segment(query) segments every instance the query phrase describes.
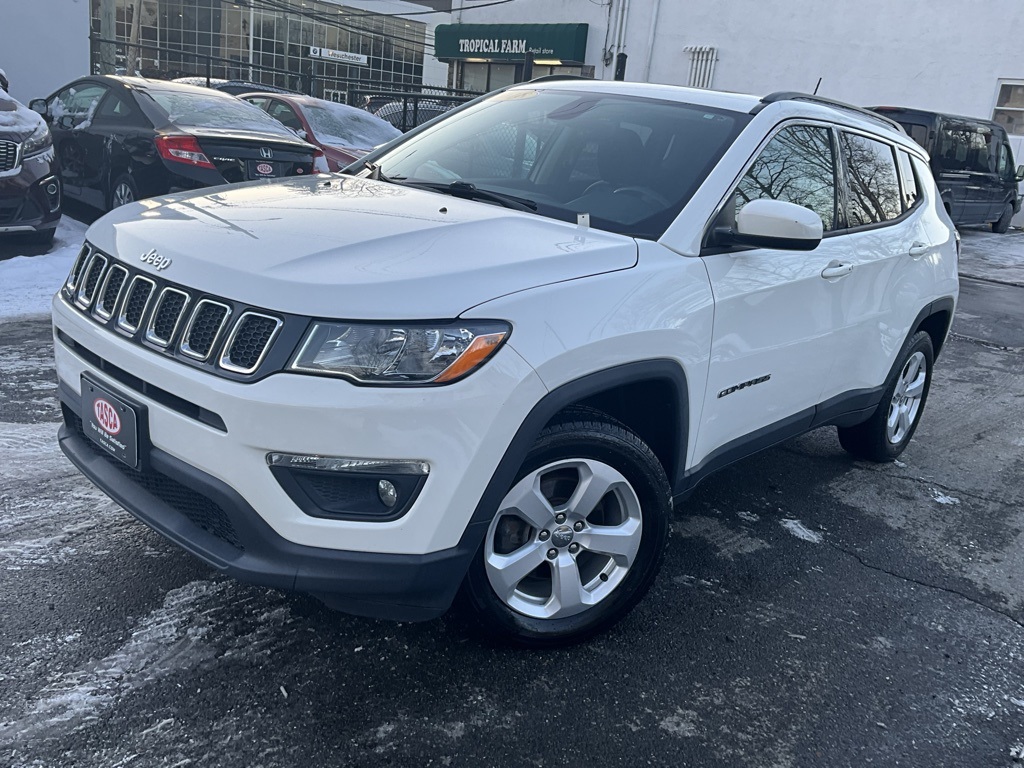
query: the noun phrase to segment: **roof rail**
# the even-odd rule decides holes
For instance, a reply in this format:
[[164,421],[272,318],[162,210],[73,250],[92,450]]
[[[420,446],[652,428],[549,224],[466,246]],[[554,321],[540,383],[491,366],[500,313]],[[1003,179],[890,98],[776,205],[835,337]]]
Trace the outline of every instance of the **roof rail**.
[[838,109],[854,112],[860,116],[883,124],[905,135],[905,131],[899,123],[880,114],[861,107],[825,97],[797,92],[779,91],[764,96],[756,106],[750,110],[750,114],[755,115],[770,104],[782,101],[801,101],[819,104]]

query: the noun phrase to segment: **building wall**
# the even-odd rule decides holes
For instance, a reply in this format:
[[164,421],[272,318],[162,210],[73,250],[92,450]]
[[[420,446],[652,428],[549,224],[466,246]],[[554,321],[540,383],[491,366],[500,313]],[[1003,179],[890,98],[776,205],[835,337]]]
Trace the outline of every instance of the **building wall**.
[[47,96],[72,79],[88,74],[89,62],[89,26],[90,6],[88,0],[5,0],[4,20],[0,27],[0,66],[6,73],[11,84],[10,91],[15,98],[25,103],[34,98]]

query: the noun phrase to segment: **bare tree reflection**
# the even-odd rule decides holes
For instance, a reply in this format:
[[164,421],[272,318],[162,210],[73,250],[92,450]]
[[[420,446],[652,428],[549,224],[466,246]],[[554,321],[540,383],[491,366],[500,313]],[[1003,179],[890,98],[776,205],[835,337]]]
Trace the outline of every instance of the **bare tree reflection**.
[[782,130],[772,139],[741,181],[737,189],[737,209],[753,200],[767,198],[789,202],[809,208],[820,215],[826,231],[835,228],[835,166],[830,133],[827,129],[813,126],[795,126]]
[[848,225],[852,227],[881,222],[896,218],[901,214],[900,192],[893,151],[889,145],[854,134],[842,133],[842,140],[850,194],[848,204]]

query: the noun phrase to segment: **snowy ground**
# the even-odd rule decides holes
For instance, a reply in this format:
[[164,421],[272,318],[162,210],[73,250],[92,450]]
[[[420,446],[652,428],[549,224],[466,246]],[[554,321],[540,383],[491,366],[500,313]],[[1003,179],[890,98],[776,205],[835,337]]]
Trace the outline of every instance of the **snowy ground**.
[[1024,286],[1024,231],[1013,229],[1005,234],[993,234],[988,228],[966,227],[961,231],[963,250],[960,265],[960,276]]
[[10,318],[39,314],[49,314],[50,300],[66,277],[82,244],[87,226],[65,215],[60,222],[52,247],[47,252],[34,255],[23,255],[43,250],[39,247],[25,243],[20,237],[9,237],[0,243],[0,258],[11,255],[0,263],[0,317]]

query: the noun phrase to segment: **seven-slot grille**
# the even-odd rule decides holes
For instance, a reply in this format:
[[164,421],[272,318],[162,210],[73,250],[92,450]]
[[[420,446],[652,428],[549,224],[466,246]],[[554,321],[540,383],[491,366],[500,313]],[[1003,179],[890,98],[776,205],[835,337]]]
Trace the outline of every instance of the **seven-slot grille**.
[[254,308],[239,306],[228,300],[206,297],[187,288],[166,283],[160,278],[151,278],[115,261],[87,244],[79,254],[65,283],[65,293],[75,306],[100,324],[116,329],[136,342],[225,375],[250,376],[256,372],[265,359],[284,324],[282,319]]
[[0,173],[11,171],[18,166],[19,152],[19,144],[9,141],[0,141]]

